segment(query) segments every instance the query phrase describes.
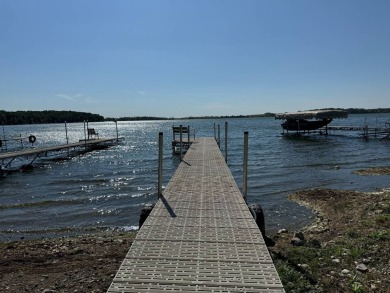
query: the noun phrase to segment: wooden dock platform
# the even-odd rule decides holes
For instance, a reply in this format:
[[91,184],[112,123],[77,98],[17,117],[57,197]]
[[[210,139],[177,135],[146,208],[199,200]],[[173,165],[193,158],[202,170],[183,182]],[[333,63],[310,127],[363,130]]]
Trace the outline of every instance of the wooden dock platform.
[[112,293],[127,292],[285,292],[259,229],[254,220],[214,139],[210,138],[201,138],[194,141],[156,205],[142,227],[107,292]]

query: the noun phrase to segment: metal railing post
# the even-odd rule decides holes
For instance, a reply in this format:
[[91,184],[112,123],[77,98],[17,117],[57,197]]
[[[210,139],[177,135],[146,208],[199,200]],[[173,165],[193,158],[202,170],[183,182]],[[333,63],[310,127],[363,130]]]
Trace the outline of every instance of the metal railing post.
[[66,137],[67,145],[69,143],[68,134],[67,127],[67,123],[65,120],[65,127]]
[[243,168],[243,196],[246,203],[247,201],[247,176],[248,158],[248,131],[245,131],[244,134],[244,149]]
[[217,140],[216,131],[216,125],[214,122],[214,139]]
[[116,127],[116,140],[118,143],[119,139],[119,135],[118,130],[117,120],[116,119],[114,120]]
[[86,120],[86,124],[87,130],[88,139],[89,141],[90,137],[89,131],[88,128],[89,130],[88,120]]
[[158,164],[158,200],[162,195],[162,177],[163,159],[163,132],[159,132],[159,145]]
[[190,127],[188,124],[188,130],[187,128],[188,132],[188,150],[190,146]]
[[227,148],[228,130],[228,122],[225,122],[225,162],[227,162],[228,154]]
[[182,125],[180,125],[180,160],[181,162],[183,157],[182,154]]
[[218,147],[221,148],[220,141],[220,124],[218,124]]
[[87,140],[86,135],[86,123],[84,119],[84,136],[85,140],[84,138],[85,146],[86,149]]

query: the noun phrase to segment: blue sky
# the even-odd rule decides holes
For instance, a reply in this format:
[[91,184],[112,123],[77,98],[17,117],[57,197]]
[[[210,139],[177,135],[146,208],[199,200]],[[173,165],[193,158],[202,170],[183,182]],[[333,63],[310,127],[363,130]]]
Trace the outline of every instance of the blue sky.
[[93,0],[42,1],[0,0],[0,110],[71,110],[97,113],[107,117],[138,116],[157,116],[174,117],[216,115],[240,115],[291,111],[329,107],[362,107],[367,108],[390,107],[390,1],[330,0],[317,1],[210,0],[103,1]]

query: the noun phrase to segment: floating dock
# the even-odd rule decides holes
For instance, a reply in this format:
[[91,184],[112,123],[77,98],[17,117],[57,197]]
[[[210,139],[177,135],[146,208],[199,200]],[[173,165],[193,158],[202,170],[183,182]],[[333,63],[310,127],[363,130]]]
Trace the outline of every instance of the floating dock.
[[64,150],[68,150],[78,148],[88,148],[95,147],[109,143],[113,143],[118,141],[118,139],[124,139],[122,138],[100,138],[98,139],[83,140],[79,142],[53,146],[46,147],[32,148],[19,150],[17,151],[0,153],[0,159],[4,165],[2,171],[7,171],[7,169],[16,158],[21,157],[33,157],[28,164],[32,164],[38,157],[45,156],[49,156],[50,153],[59,152]]
[[194,141],[156,205],[140,230],[107,292],[111,293],[126,292],[276,292],[285,292],[261,233],[247,206],[221,153],[214,138],[201,138]]

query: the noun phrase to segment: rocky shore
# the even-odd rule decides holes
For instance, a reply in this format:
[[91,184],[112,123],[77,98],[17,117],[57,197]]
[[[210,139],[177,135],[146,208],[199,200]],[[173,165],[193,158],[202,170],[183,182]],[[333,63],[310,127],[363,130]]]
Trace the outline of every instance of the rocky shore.
[[[390,287],[390,189],[364,193],[355,191],[320,189],[309,189],[292,194],[289,198],[311,208],[316,212],[317,218],[310,226],[300,231],[288,231],[283,229],[273,237],[277,245],[269,248],[280,276],[287,292],[374,292],[387,293]],[[18,293],[23,292],[54,293],[65,292],[106,292],[115,274],[131,245],[135,236],[134,232],[109,231],[90,235],[34,240],[23,240],[0,243],[0,292]],[[390,166],[356,171],[363,175],[390,175]]]
[[106,292],[113,279],[116,272],[124,258],[135,236],[135,232],[118,232],[112,231],[89,235],[51,239],[23,240],[0,243],[0,292],[15,293],[27,292],[52,293],[66,292],[89,293]]
[[389,292],[390,284],[390,189],[364,193],[360,192],[324,189],[310,189],[291,194],[290,199],[298,202],[313,209],[316,213],[317,217],[314,223],[301,231],[291,231],[281,230],[274,237],[276,244],[270,251],[280,276],[287,292],[384,292]]

